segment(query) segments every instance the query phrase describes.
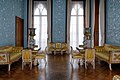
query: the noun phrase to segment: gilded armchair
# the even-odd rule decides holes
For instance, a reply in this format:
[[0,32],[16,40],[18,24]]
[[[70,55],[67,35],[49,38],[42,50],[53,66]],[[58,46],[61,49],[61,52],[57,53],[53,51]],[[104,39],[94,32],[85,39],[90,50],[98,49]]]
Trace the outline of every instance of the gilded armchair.
[[76,60],[80,61],[80,65],[83,65],[84,54],[79,53],[81,52],[76,51],[75,52],[71,46],[71,64],[74,64],[74,60]]
[[25,49],[27,50],[22,50],[22,71],[24,69],[24,65],[27,65],[25,64],[30,63],[30,69],[32,69],[32,50],[29,50]]
[[95,69],[95,49],[91,48],[92,49],[86,49],[85,52],[85,67],[87,70],[87,62],[91,63],[93,65],[93,69]]

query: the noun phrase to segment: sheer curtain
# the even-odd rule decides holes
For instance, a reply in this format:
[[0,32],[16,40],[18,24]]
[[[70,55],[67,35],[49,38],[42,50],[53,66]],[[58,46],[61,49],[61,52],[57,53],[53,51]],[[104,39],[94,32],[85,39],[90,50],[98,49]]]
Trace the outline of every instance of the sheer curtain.
[[83,1],[79,1],[75,2],[72,2],[71,16],[70,29],[70,46],[72,46],[75,51],[76,47],[80,46],[78,45],[83,45],[83,41],[84,33],[83,35],[84,25],[84,12],[83,5]]
[[85,3],[85,17],[86,15],[85,20],[86,20],[85,23],[85,28],[89,28],[90,26],[90,0],[86,0]]
[[71,12],[71,0],[67,0],[67,43],[70,47],[70,24]]
[[92,19],[91,17],[92,21],[91,19],[92,23],[92,27],[91,25],[92,29],[92,39],[91,37],[92,41],[92,46],[91,46],[93,49],[94,45],[94,32],[95,20],[95,0],[91,0],[94,1],[90,3],[92,3]]
[[105,7],[105,4],[104,6],[105,0],[100,0],[99,11],[99,46],[103,46],[104,44],[104,37],[105,25],[104,21],[105,23],[105,11],[104,13],[105,9],[104,11]]
[[39,1],[35,1],[34,4],[34,28],[36,28],[35,34],[36,34],[34,38],[35,40],[35,44],[38,45],[39,49],[41,46],[41,50],[44,50],[47,45],[47,2],[45,1],[43,2]]
[[[32,28],[33,26],[32,25],[33,21],[32,14],[32,6],[33,8],[32,4],[32,0],[29,0],[29,4],[28,2],[29,6],[28,10],[29,8],[28,12],[29,10],[28,15],[28,28]],[[30,37],[28,35],[28,47],[30,47]]]
[[47,16],[48,24],[48,43],[51,42],[51,0],[47,0],[47,3],[48,7],[47,5],[48,11],[47,9],[47,14],[48,18]]

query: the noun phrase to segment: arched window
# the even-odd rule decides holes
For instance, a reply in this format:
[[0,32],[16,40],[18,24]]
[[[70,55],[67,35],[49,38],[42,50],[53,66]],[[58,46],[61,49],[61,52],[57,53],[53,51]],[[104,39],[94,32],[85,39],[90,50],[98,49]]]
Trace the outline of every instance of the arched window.
[[38,45],[39,48],[40,46],[43,51],[47,45],[47,6],[46,8],[47,2],[45,1],[40,2],[42,1],[34,1],[34,28],[36,28],[35,32],[36,34],[34,38],[35,40],[35,45]]
[[84,27],[84,14],[83,1],[79,1],[75,2],[73,0],[72,4],[71,15],[70,30],[70,46],[72,46],[75,51],[76,47],[80,46],[78,45],[83,45],[84,31],[83,33]]

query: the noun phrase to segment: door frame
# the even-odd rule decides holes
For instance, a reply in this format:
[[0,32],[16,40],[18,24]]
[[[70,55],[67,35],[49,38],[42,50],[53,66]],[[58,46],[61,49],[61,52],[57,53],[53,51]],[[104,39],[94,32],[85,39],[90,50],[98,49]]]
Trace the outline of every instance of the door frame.
[[22,23],[23,27],[22,25],[22,31],[23,33],[22,38],[23,36],[22,41],[23,39],[22,43],[22,47],[24,47],[24,20],[21,18],[17,16],[15,16],[15,46],[18,46],[16,45],[17,41],[17,20],[19,19]]

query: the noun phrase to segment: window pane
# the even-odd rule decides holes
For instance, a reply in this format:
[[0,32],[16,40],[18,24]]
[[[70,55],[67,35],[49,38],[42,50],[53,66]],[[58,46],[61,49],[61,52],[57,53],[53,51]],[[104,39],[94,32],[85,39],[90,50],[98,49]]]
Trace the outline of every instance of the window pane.
[[42,22],[41,35],[41,42],[42,50],[44,50],[47,45],[47,16],[43,16],[42,18]]
[[39,36],[40,30],[40,17],[38,16],[34,16],[34,28],[36,28],[35,33],[36,34],[34,38],[35,40],[35,44],[38,45],[39,43],[39,38],[40,34]]
[[76,24],[76,16],[71,16],[71,23],[70,27],[71,25],[70,30],[70,44],[73,48],[74,50],[76,46],[76,27],[77,29]]
[[83,8],[80,8],[78,12],[78,15],[84,15],[83,10]]
[[39,10],[37,7],[34,12],[34,15],[40,15]]
[[75,9],[73,8],[71,12],[71,15],[76,15],[77,14]]
[[83,2],[80,2],[78,5],[78,10],[79,8],[78,12],[78,15],[84,15],[83,4]]
[[47,15],[47,11],[45,7],[42,12],[42,15]]
[[38,7],[40,11],[41,14],[44,8],[43,4],[41,2],[38,6]]
[[84,35],[84,31],[82,30],[84,30],[84,26],[83,21],[84,23],[83,16],[79,16],[78,19],[78,24],[79,28],[78,26],[79,32],[78,30],[79,34],[78,32],[79,36],[79,45],[83,45],[83,42],[84,38],[83,40]]
[[[40,24],[40,17],[38,16],[34,16],[34,24]],[[35,27],[35,26],[34,25],[34,27]]]

